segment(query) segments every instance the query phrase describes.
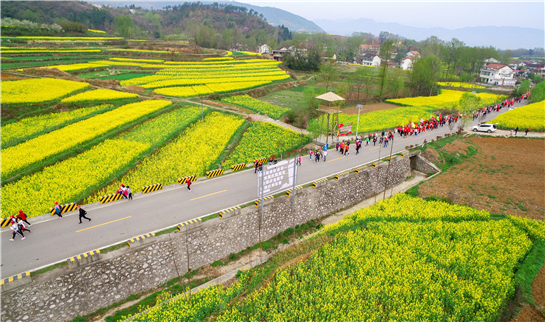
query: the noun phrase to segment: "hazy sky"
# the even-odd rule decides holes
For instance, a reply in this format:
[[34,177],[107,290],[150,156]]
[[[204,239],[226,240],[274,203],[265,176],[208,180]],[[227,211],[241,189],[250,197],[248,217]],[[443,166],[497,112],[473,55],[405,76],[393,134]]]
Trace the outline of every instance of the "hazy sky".
[[275,1],[255,0],[244,1],[238,0],[240,2],[261,6],[267,6],[274,7],[288,11],[310,20],[317,19],[348,19],[369,18],[379,22],[393,22],[418,27],[442,27],[450,29],[479,26],[513,26],[539,29],[544,30],[545,18],[545,1],[524,2],[504,1],[475,2],[469,1],[445,1],[441,0],[416,2],[412,1],[378,2],[374,1],[318,1],[298,0],[294,1],[282,0]]

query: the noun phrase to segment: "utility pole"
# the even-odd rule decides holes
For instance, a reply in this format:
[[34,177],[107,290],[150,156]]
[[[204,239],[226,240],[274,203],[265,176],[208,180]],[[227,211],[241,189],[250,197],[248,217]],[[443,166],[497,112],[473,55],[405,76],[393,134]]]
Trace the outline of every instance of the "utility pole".
[[359,121],[361,108],[364,106],[360,104],[357,105],[358,109],[358,117],[357,124],[356,137],[356,141],[358,136],[359,130]]

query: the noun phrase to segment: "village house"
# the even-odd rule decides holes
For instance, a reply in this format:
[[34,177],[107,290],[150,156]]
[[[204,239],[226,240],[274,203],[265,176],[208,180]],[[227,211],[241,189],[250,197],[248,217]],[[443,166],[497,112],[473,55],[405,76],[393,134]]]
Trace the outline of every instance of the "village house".
[[498,64],[500,63],[500,61],[492,57],[489,57],[483,60],[484,64],[485,65],[493,63]]
[[261,44],[263,45],[258,46],[257,52],[261,54],[270,53],[271,53],[271,50],[269,46],[265,43]]
[[381,58],[377,55],[375,54],[367,53],[361,55],[361,63],[362,65],[373,66],[380,66],[381,62]]
[[295,48],[293,45],[289,47],[285,47],[285,46],[275,50],[272,50],[272,55],[274,60],[281,61],[282,61],[283,56],[284,56],[287,54],[292,54],[293,51],[294,53]]
[[492,63],[485,66],[480,70],[480,74],[481,82],[487,84],[491,85],[504,86],[509,86],[514,87],[517,79],[514,79],[514,72],[512,68],[508,66],[503,64]]
[[400,67],[404,70],[412,70],[413,64],[413,60],[415,60],[419,57],[417,56],[407,56],[401,60],[401,62]]
[[421,54],[417,51],[410,51],[406,53],[407,58],[408,57],[412,57],[421,56]]
[[380,44],[375,44],[367,45],[363,44],[359,46],[361,47],[360,48],[361,52],[370,52],[370,51],[374,52],[378,52],[380,49]]

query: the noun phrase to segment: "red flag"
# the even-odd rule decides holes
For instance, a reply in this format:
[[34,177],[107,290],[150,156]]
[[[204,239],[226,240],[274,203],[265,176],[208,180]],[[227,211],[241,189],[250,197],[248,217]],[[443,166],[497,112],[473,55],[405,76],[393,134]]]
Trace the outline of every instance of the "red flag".
[[339,124],[338,129],[338,136],[344,136],[352,133],[352,127],[353,121],[350,125],[344,126],[344,124]]

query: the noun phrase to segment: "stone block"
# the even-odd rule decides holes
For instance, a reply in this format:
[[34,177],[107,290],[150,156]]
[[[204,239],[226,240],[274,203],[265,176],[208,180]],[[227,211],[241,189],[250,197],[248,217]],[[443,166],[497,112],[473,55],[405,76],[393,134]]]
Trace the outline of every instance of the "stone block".
[[148,244],[156,240],[156,238],[155,233],[149,233],[144,235],[133,238],[127,241],[129,248],[133,248]]
[[347,171],[345,172],[340,173],[336,175],[335,176],[335,180],[338,181],[343,179],[348,178],[349,174],[349,172]]
[[317,180],[313,182],[313,188],[318,188],[318,187],[326,185],[328,180],[326,179],[328,178],[324,178],[324,179]]
[[241,213],[241,208],[237,206],[237,207],[228,208],[219,212],[219,215],[221,219],[225,219],[233,216],[238,215]]
[[[274,196],[268,196],[263,198],[264,200],[263,204],[264,206],[270,204],[274,202]],[[255,207],[259,207],[261,202],[261,198],[260,198],[254,201],[254,203]]]
[[179,224],[177,227],[178,227],[178,231],[180,232],[200,226],[202,223],[202,219],[200,218],[196,218],[198,219],[193,219]]
[[101,259],[101,255],[99,249],[85,253],[72,257],[68,259],[67,260],[69,268],[72,269],[80,266],[86,264],[96,261]]
[[25,273],[20,274],[4,279],[0,280],[0,283],[2,291],[7,291],[32,282],[32,279],[29,271]]

